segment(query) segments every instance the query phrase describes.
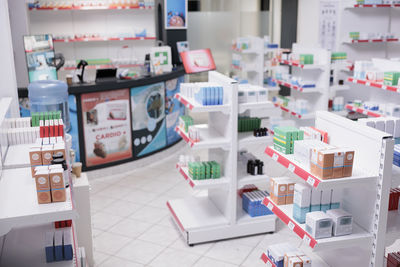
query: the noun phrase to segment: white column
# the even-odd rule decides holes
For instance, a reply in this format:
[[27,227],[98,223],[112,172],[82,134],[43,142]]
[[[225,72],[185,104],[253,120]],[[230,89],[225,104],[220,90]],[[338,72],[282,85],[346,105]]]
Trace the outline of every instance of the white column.
[[298,0],[298,12],[297,35],[297,43],[304,45],[314,45],[319,43],[319,9],[320,5],[319,4],[320,0]]
[[0,70],[0,97],[12,97],[13,99],[11,110],[11,115],[15,117],[15,116],[19,116],[18,95],[17,90],[17,86],[15,70],[14,58],[10,25],[7,0],[0,0],[0,57],[1,61]]

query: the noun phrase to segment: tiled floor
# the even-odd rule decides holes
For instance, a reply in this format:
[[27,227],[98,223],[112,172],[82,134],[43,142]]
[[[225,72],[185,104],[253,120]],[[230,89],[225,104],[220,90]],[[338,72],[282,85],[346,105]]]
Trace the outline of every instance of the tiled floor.
[[[136,170],[125,177],[105,177],[91,180],[91,199],[95,266],[128,267],[144,266],[161,267],[165,266],[178,267],[194,266],[199,267],[205,266],[224,267],[243,266],[250,267],[265,266],[260,259],[261,253],[265,250],[267,245],[277,242],[292,242],[300,243],[301,241],[289,231],[287,227],[278,222],[278,231],[274,234],[253,236],[198,245],[188,247],[181,236],[171,218],[165,203],[168,200],[200,193],[192,190],[184,179],[175,171],[175,166],[178,155],[172,155],[159,164],[154,164],[144,168]],[[267,162],[266,167],[272,177],[282,175],[287,171],[269,163],[260,150],[258,156]]]

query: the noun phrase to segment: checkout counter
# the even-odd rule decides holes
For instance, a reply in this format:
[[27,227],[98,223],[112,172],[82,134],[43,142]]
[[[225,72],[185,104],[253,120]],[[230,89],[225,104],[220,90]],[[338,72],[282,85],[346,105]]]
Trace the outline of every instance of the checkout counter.
[[[97,169],[111,166],[135,160],[150,155],[174,145],[180,140],[180,136],[173,130],[179,122],[179,116],[185,113],[185,108],[178,100],[174,99],[174,95],[179,92],[180,83],[184,82],[184,68],[177,68],[171,72],[133,80],[119,80],[107,82],[95,83],[75,84],[68,87],[71,128],[68,133],[72,136],[72,146],[76,154],[76,161],[82,161],[84,171]],[[19,88],[19,94],[21,110],[23,110],[28,96],[27,88]]]

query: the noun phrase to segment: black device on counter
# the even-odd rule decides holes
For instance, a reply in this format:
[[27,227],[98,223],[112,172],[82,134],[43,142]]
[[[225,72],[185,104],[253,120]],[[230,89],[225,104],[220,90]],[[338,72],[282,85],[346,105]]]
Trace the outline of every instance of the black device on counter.
[[83,83],[84,81],[84,74],[85,68],[88,64],[88,62],[84,60],[80,60],[80,61],[77,66],[77,69],[81,69],[82,68],[81,74],[77,74],[77,76],[79,79],[80,83]]
[[96,72],[96,83],[101,82],[111,82],[116,81],[117,77],[116,79],[117,69],[115,68],[108,68],[106,69],[97,69]]

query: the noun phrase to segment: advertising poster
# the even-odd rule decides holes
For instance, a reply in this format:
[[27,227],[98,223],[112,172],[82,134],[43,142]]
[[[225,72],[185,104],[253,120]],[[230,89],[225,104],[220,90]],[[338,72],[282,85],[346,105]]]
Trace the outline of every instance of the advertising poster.
[[167,142],[167,146],[175,143],[181,139],[180,135],[175,132],[175,128],[179,123],[179,116],[184,115],[185,111],[184,105],[180,103],[180,101],[173,97],[175,94],[179,93],[180,89],[180,83],[184,83],[184,78],[183,76],[176,79],[173,79],[165,82],[166,90],[165,104],[166,108],[166,120]]
[[28,69],[29,81],[32,82],[38,80],[57,80],[57,73],[56,68],[53,63],[54,55],[55,57],[52,36],[47,34],[45,35],[40,35],[24,36],[24,45],[26,56],[26,60]]
[[188,5],[187,0],[164,0],[165,14],[165,25],[166,29],[186,29],[187,27],[187,23]]
[[136,157],[140,157],[163,148],[166,146],[166,133],[165,110],[165,91],[164,82],[155,84],[132,88],[131,91],[132,119],[133,141],[133,152]]
[[117,161],[133,157],[132,156],[131,133],[130,128],[131,123],[129,107],[129,88],[120,90],[82,94],[81,99],[85,144],[86,166],[89,167]]
[[334,0],[326,0],[320,2],[319,30],[319,40],[321,47],[329,50],[334,52],[336,45],[336,37],[337,33],[338,21],[339,3]]
[[193,73],[197,73],[206,71],[215,70],[216,66],[210,49],[203,49],[199,50],[196,50],[188,51],[180,53],[181,58],[185,69],[185,72],[189,74]]

